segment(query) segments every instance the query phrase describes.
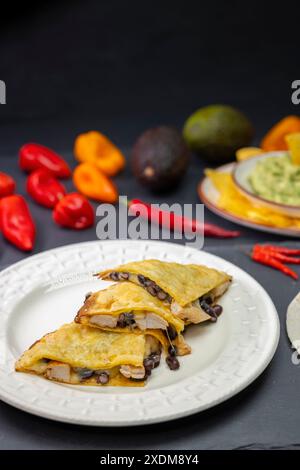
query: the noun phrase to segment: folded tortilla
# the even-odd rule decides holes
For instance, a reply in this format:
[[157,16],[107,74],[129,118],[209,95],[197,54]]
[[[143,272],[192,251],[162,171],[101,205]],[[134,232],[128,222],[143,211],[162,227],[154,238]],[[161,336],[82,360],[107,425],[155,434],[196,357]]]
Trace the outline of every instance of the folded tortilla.
[[166,337],[170,342],[176,346],[178,355],[182,355],[190,353],[191,349],[185,342],[181,334],[184,328],[184,322],[179,318],[173,315],[168,307],[163,304],[158,298],[152,296],[144,289],[131,282],[124,282],[115,284],[101,291],[93,293],[88,297],[75,318],[75,322],[103,329],[103,330],[119,332],[135,332],[151,330],[163,330]]
[[21,357],[16,363],[15,368],[17,372],[26,372],[39,375],[47,379],[70,384],[90,385],[133,386],[143,386],[145,377],[144,360],[152,354],[160,354],[162,348],[167,348],[167,343],[161,331],[148,331],[146,335],[142,333],[138,334],[109,332],[74,323],[64,325],[57,330],[46,335],[32,345]]
[[143,287],[162,302],[169,305],[171,312],[188,323],[198,323],[211,318],[199,305],[200,301],[205,297],[211,297],[211,303],[214,303],[227,289],[232,279],[229,275],[221,271],[201,265],[191,264],[182,264],[171,262],[165,262],[153,259],[138,261],[124,264],[112,269],[108,269],[98,273],[98,277],[102,279],[117,281],[130,281]]

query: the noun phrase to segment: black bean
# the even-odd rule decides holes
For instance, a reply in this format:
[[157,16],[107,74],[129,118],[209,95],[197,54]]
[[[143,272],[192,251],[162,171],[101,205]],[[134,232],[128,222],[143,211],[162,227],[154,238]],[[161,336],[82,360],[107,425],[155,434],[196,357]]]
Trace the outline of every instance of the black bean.
[[222,312],[222,307],[218,305],[212,306],[207,303],[205,299],[203,299],[200,301],[200,305],[203,310],[211,317],[211,321],[214,322],[218,321],[217,320],[218,314],[219,316]]
[[134,314],[130,312],[124,312],[119,315],[117,325],[118,326],[121,328],[135,324]]
[[46,364],[50,362],[52,360],[47,358],[42,358],[41,361]]
[[175,357],[177,354],[177,350],[176,346],[172,344],[173,345],[170,345],[168,349],[169,355]]
[[[143,378],[144,379],[145,379],[151,375],[153,367],[153,364],[151,360],[148,363],[148,359],[147,357],[144,361],[144,364],[145,374]],[[140,380],[142,380],[141,378]]]
[[139,282],[141,285],[145,285],[146,278],[142,275],[138,275],[137,277]]
[[97,383],[99,383],[103,385],[108,383],[109,379],[109,377],[108,373],[104,372],[101,372],[97,377]]
[[129,273],[127,272],[120,272],[119,275],[119,280],[128,280],[129,278]]
[[168,336],[171,341],[175,340],[177,336],[177,332],[174,326],[173,325],[169,325],[167,329]]
[[167,356],[166,361],[167,364],[170,370],[175,370],[179,369],[180,365],[178,359],[176,357],[172,356]]
[[92,292],[88,292],[87,294],[86,292],[85,299],[86,300],[94,293]]
[[203,300],[200,300],[200,306],[205,312],[209,314],[209,312],[211,309],[210,305],[207,303],[205,299],[201,299]]
[[217,304],[213,307],[213,308],[216,315],[219,316],[220,316],[223,310],[222,306]]
[[94,374],[94,371],[90,369],[86,368],[81,368],[77,367],[79,368],[75,368],[75,370],[82,380],[89,378]]
[[160,300],[164,300],[166,299],[168,295],[165,291],[161,290],[160,290],[157,295],[157,296]]
[[154,362],[152,358],[150,357],[148,357],[144,359],[143,363],[145,370],[146,374],[149,375],[151,374],[151,372],[154,367]]
[[202,299],[200,303],[200,307],[209,315],[211,316],[215,316],[214,309],[214,308],[207,303],[205,299]]
[[214,312],[213,314],[209,314],[210,316],[210,321],[212,322],[216,322],[218,318],[216,314]]
[[157,296],[157,291],[155,287],[153,286],[149,286],[148,288],[147,286],[147,291],[153,296]]
[[129,326],[135,323],[134,316],[134,314],[130,312],[126,312],[125,314],[124,312],[124,317],[125,323]]
[[208,296],[206,297],[204,298],[206,299],[204,299],[208,305],[211,305],[213,301],[212,298],[213,297]]
[[155,368],[159,366],[161,358],[161,355],[158,353],[151,353],[150,356],[153,362],[153,368]]
[[123,312],[122,314],[120,314],[118,318],[117,325],[118,327],[122,328],[126,327],[125,316]]
[[155,286],[155,285],[154,281],[150,280],[149,278],[145,278],[144,286],[145,285],[147,287],[151,286]]
[[170,303],[172,302],[172,298],[168,293],[167,296],[166,301]]
[[134,314],[131,312],[125,312],[124,315],[126,320],[133,320],[134,318]]
[[111,272],[110,274],[110,278],[114,281],[118,281],[119,279],[119,273],[117,272]]

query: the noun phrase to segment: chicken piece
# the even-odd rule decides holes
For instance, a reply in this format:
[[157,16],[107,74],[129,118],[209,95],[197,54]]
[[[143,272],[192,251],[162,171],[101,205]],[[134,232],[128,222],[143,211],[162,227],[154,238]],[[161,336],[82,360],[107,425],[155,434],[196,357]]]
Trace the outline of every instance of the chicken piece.
[[114,328],[117,326],[118,318],[117,316],[109,315],[93,315],[90,320],[90,323],[104,328],[105,327]]
[[226,291],[229,287],[231,282],[229,281],[225,281],[227,282],[224,282],[212,290],[210,294],[214,302],[217,298],[218,298],[222,296]]
[[[178,316],[178,317],[186,322],[192,323],[196,324],[207,320],[211,318],[200,306],[200,299],[198,299],[193,302],[183,307],[173,300],[170,307],[173,314]],[[208,296],[212,299],[212,303],[218,298],[222,296],[228,288],[230,284],[230,281],[226,281],[221,284],[215,288],[210,292]]]
[[168,322],[163,318],[159,316],[154,313],[148,312],[150,313],[142,314],[135,314],[134,319],[139,329],[143,330],[150,329],[161,329],[166,330],[168,326]]
[[129,379],[131,378],[134,379],[140,379],[138,380],[144,379],[145,375],[145,369],[143,366],[137,367],[136,367],[129,365],[122,365],[120,368],[120,373],[125,377]]
[[[200,306],[199,301],[194,302],[185,307],[180,306],[177,302],[173,301],[172,300],[171,309],[171,310],[173,314],[178,316],[178,317],[186,322],[188,322],[196,324],[207,320],[211,317],[206,313],[204,311]],[[196,302],[198,303],[198,305],[197,306]]]
[[71,370],[70,365],[68,364],[63,363],[54,361],[51,361],[48,365],[47,369],[46,370],[46,375],[48,379],[52,380],[56,380],[62,382],[70,382]]

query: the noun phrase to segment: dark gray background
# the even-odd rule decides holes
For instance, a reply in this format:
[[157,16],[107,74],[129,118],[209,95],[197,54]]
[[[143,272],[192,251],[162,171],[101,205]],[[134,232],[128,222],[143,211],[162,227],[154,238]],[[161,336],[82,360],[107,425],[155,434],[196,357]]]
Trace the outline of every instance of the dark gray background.
[[[85,1],[38,2],[17,7],[13,1],[1,15],[0,50],[0,78],[7,83],[7,104],[0,107],[0,169],[13,175],[17,181],[19,193],[25,194],[25,177],[17,168],[17,150],[25,141],[37,141],[58,150],[75,166],[71,153],[74,138],[78,132],[95,128],[106,133],[123,148],[129,159],[131,145],[139,133],[151,125],[172,124],[181,128],[186,117],[199,106],[215,102],[222,102],[236,105],[246,112],[255,124],[257,143],[268,127],[288,113],[299,114],[299,109],[290,102],[291,82],[299,77],[298,59],[299,53],[298,25],[299,7],[295,1],[277,5],[272,2],[216,2],[176,2]],[[284,326],[286,307],[299,289],[299,284],[270,269],[252,263],[245,254],[254,240],[283,242],[283,238],[244,229],[242,237],[236,240],[205,240],[205,248],[233,262],[253,275],[268,291],[277,307],[282,327],[281,339],[276,355],[265,373],[243,392],[229,401],[201,414],[174,422],[141,428],[117,429],[86,428],[57,423],[23,413],[0,402],[0,449],[119,448],[254,448],[299,447],[300,422],[299,401],[300,377],[299,367],[293,365]],[[196,188],[205,164],[195,155],[182,184],[173,192],[161,197],[152,195],[133,180],[129,167],[116,179],[120,193],[155,201],[199,203]],[[52,222],[49,211],[30,202],[30,207],[37,224],[38,234],[34,253],[69,243],[95,239],[95,228],[80,233],[57,228]],[[2,268],[27,256],[0,239],[0,260]],[[237,227],[206,211],[206,219],[228,228]]]
[[214,102],[223,102],[239,106],[254,120],[259,134],[285,114],[296,111],[290,100],[290,85],[299,72],[299,2],[288,0],[283,3],[254,0],[250,2],[212,0],[208,2],[198,1],[155,0],[150,2],[111,0],[59,1],[8,3],[1,13],[0,48],[0,78],[7,83],[7,104],[0,114],[0,120],[5,124],[10,120],[59,120],[64,116],[73,120],[79,120],[82,126],[92,118],[93,125],[103,127],[107,119],[126,121],[131,120],[131,125],[137,133],[145,125],[168,121],[181,126],[187,116],[197,107]]

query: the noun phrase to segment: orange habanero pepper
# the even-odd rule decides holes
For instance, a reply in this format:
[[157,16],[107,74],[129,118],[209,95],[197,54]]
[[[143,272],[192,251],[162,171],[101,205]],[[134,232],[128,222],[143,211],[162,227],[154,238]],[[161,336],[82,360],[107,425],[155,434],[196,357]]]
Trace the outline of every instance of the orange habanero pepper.
[[261,143],[261,148],[265,151],[288,150],[288,146],[285,140],[285,135],[296,132],[300,132],[300,119],[298,116],[290,115],[281,120],[270,129],[263,139]]
[[125,164],[125,159],[121,151],[103,134],[97,131],[92,131],[78,135],[75,140],[74,151],[75,158],[80,162],[92,163],[95,165],[108,176],[114,176],[124,168]]
[[78,191],[87,197],[95,200],[110,203],[115,203],[118,198],[118,192],[116,187],[112,181],[101,171],[94,165],[90,163],[82,163],[76,167],[73,173],[73,182]]

